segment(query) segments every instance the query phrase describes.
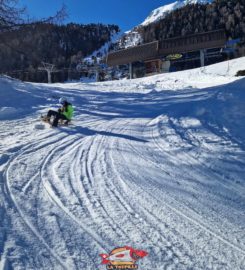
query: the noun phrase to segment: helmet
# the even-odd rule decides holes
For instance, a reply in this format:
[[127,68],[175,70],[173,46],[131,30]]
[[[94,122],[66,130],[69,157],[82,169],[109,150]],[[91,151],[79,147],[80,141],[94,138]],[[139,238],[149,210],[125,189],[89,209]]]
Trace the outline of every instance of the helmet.
[[66,101],[67,103],[67,100],[63,97],[62,96],[59,100],[59,103],[63,105]]

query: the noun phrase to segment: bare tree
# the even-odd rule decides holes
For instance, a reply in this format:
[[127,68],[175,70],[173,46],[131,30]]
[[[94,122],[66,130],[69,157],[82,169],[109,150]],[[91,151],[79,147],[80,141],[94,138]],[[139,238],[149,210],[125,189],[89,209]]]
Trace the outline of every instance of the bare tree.
[[29,55],[23,50],[16,46],[12,44],[6,35],[6,32],[14,31],[15,30],[22,29],[31,25],[49,23],[58,24],[62,23],[67,16],[66,7],[67,6],[63,5],[60,10],[58,10],[56,14],[47,18],[38,19],[30,18],[25,7],[21,7],[19,4],[19,0],[0,0],[0,44],[10,49],[14,52],[20,55],[24,55],[28,60]]
[[50,17],[37,20],[35,19],[31,19],[28,15],[25,7],[22,7],[22,8],[18,6],[19,0],[0,0],[0,33],[11,30],[28,25],[39,23],[61,23],[67,16],[66,8],[64,4],[61,9],[53,16],[50,16]]
[[25,13],[25,8],[17,8],[18,0],[0,0],[0,31],[4,31],[6,28],[6,30],[16,24],[19,24],[23,23],[23,17]]

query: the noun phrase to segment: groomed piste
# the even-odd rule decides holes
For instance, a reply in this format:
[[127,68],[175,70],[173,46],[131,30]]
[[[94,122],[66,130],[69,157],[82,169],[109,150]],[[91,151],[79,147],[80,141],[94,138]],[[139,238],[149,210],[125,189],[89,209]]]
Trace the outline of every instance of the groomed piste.
[[[149,77],[141,79],[94,83],[36,84],[22,82],[6,77],[0,77],[0,259],[0,269],[70,269],[89,270],[106,269],[105,265],[101,265],[101,253],[109,254],[112,249],[126,245],[146,251],[149,255],[138,262],[139,269],[149,270],[178,269],[228,269],[245,270],[245,236],[244,232],[245,218],[245,81],[244,77],[234,77],[237,71],[245,68],[245,57],[203,68]],[[65,127],[36,129],[40,116],[52,108],[57,109],[59,97],[65,97],[75,106],[75,114],[71,126]]]

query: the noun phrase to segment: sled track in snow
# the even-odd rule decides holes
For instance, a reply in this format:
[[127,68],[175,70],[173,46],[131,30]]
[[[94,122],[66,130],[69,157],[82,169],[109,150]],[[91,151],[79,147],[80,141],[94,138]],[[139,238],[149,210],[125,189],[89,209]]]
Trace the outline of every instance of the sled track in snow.
[[[117,189],[121,186],[119,193],[119,198],[128,204],[131,210],[130,210],[132,217],[135,221],[134,228],[144,232],[142,232],[145,246],[149,246],[154,245],[154,249],[157,249],[158,254],[161,256],[160,260],[164,263],[165,267],[171,266],[174,268],[178,268],[178,263],[184,261],[182,260],[185,256],[185,263],[187,263],[190,257],[182,247],[177,245],[173,246],[174,241],[176,244],[176,234],[174,237],[173,233],[166,223],[158,217],[146,207],[146,205],[141,205],[141,202],[138,203],[136,199],[139,199],[145,193],[142,189],[141,193],[136,192],[136,190],[132,191],[128,184],[123,180],[121,176],[117,171],[115,163],[115,159],[110,153],[110,158],[112,167],[116,177],[117,181],[113,180],[112,181],[117,183]],[[122,151],[119,141],[114,138],[113,142],[118,150]],[[154,265],[151,261],[151,264],[145,265],[146,268],[155,267],[160,268],[159,264]],[[119,126],[128,126],[129,122],[125,121]],[[124,130],[124,128],[120,128],[120,132]],[[139,240],[139,242],[135,244],[142,245]]]
[[[229,246],[238,252],[244,255],[245,255],[245,250],[238,246],[234,244],[217,233],[211,230],[204,224],[199,220],[194,218],[192,218],[176,209],[177,208],[173,208],[170,204],[165,203],[166,206],[170,209],[177,214],[182,216],[197,226],[198,226],[225,244]],[[155,138],[159,136],[154,135],[155,130],[153,127],[152,132],[152,138],[155,144],[160,150],[160,151],[164,151],[164,150],[161,145]],[[190,157],[191,156],[187,156],[186,159],[189,159]],[[159,200],[159,199],[155,197],[155,199]],[[135,151],[137,151],[136,148]]]
[[[57,255],[55,251],[51,249],[47,243],[41,235],[36,229],[26,216],[19,205],[13,192],[10,183],[10,178],[9,173],[12,167],[15,163],[17,159],[19,159],[26,154],[32,152],[34,147],[35,147],[35,144],[31,145],[31,146],[28,144],[22,148],[9,162],[9,164],[6,170],[6,181],[9,194],[13,204],[24,222],[26,225],[30,230],[45,247],[55,259],[59,264],[62,268],[67,269],[66,267],[59,256]],[[45,143],[44,141],[44,145],[47,146],[53,143],[54,142]],[[25,185],[24,190],[25,193],[26,189],[27,185]],[[29,181],[27,184],[31,183]],[[38,175],[39,173],[35,174]]]
[[[175,208],[165,201],[162,203],[163,202],[158,199],[160,198],[155,195],[159,193],[157,189],[153,189],[149,186],[145,189],[144,190],[138,185],[134,187],[137,189],[141,189],[142,190],[138,193],[140,194],[134,193],[139,196],[138,197],[145,193],[147,194],[147,193],[156,200],[159,204],[159,205],[163,205],[168,208],[171,212],[177,214],[177,215],[182,217],[186,220],[190,222],[191,224],[196,226],[223,243],[225,245],[229,247],[243,255],[245,254],[245,252],[243,249],[229,241],[220,235],[215,232],[211,230],[206,226],[202,224],[202,222],[193,217],[193,218]],[[135,154],[137,156],[151,163],[156,167],[163,171],[165,173],[167,172],[158,164],[154,164],[151,160],[146,158],[144,154],[144,157],[137,149],[132,144],[133,143],[128,143],[128,144]],[[154,139],[154,136],[152,136],[153,141],[163,152],[163,150]],[[124,123],[120,126],[127,126],[127,123]],[[150,180],[148,181],[152,183],[152,185],[156,184],[149,179]],[[158,220],[158,224],[159,226],[159,222]],[[120,176],[117,177],[120,178]],[[126,163],[126,158],[125,161]]]
[[[199,220],[195,218],[191,217],[175,208],[165,201],[163,205],[170,209],[173,213],[175,213],[180,216],[189,221],[193,224],[205,231],[209,234],[216,238],[224,244],[230,247],[238,252],[244,256],[245,254],[245,250],[244,250],[240,247],[234,244],[217,233],[211,230],[204,224]],[[149,159],[145,158],[132,144],[128,144],[134,152],[138,155],[143,159],[144,159],[148,162],[152,163],[158,168],[164,172],[164,173],[169,174],[169,173],[164,170],[161,165],[157,164],[153,162]],[[153,190],[150,187],[147,189],[143,191],[147,193],[160,203],[161,205],[162,203],[156,195],[159,191],[157,189]],[[152,129],[152,135],[151,135],[153,143],[160,149],[161,153],[165,151],[156,139],[159,136],[154,135],[154,133],[156,129],[154,126]],[[156,184],[150,180],[152,179],[149,179],[149,183],[150,181],[153,185]],[[143,129],[143,134],[145,131],[145,126]],[[189,156],[187,156],[188,160]]]
[[[63,140],[60,140],[60,136],[56,136],[55,140],[47,143],[44,137],[44,143],[38,141],[31,145],[28,144],[12,158],[6,171],[6,181],[9,193],[12,200],[23,221],[24,221],[27,226],[38,239],[52,255],[62,267],[66,269],[70,269],[70,267],[67,267],[62,260],[52,248],[47,243],[42,236],[38,229],[33,225],[31,220],[28,211],[21,209],[24,204],[22,200],[24,196],[20,194],[23,190],[24,195],[28,196],[29,192],[31,189],[32,183],[36,181],[36,177],[45,188],[46,192],[49,196],[50,200],[54,203],[72,220],[85,232],[91,235],[94,240],[100,244],[101,250],[105,250],[105,246],[101,239],[96,237],[95,230],[92,234],[88,226],[87,228],[81,224],[84,224],[76,218],[62,203],[59,197],[55,195],[55,190],[51,184],[51,183],[46,180],[45,175],[46,172],[50,166],[48,163],[50,161],[57,151],[61,151],[65,149],[69,146],[73,146],[71,150],[72,152],[82,144],[86,142],[81,139],[74,140],[73,137],[67,141]],[[21,181],[17,181],[11,176],[15,175],[13,173],[17,170],[22,161],[26,159],[31,163],[30,159],[33,155],[27,156],[34,151],[35,152],[43,148],[44,153],[40,167],[39,171],[34,173],[26,183],[22,184],[21,177],[19,177]],[[50,152],[45,149],[50,145],[52,146]],[[48,175],[51,181],[56,175]],[[47,156],[46,153],[48,152],[50,153]],[[98,264],[94,264],[94,268]],[[92,256],[87,255],[88,258]],[[91,265],[91,266],[93,270],[92,263]],[[36,185],[38,183],[33,183]]]
[[[166,150],[163,145],[168,143],[166,138],[162,139],[160,120],[153,124],[149,119],[116,118],[108,120],[92,118],[83,123],[85,127],[77,132],[71,130],[68,136],[64,136],[62,129],[60,133],[51,131],[46,136],[44,131],[41,137],[33,143],[24,145],[10,160],[5,175],[9,196],[16,210],[25,224],[27,229],[25,233],[28,237],[28,231],[38,239],[40,250],[46,250],[51,255],[42,261],[39,269],[45,269],[45,261],[50,262],[54,269],[76,269],[93,270],[98,268],[100,264],[99,253],[108,252],[118,246],[129,245],[147,250],[150,255],[140,262],[142,269],[151,270],[176,269],[180,270],[191,269],[205,269],[206,257],[210,260],[208,267],[221,266],[225,255],[231,261],[223,265],[223,269],[236,266],[241,270],[243,264],[241,256],[245,255],[244,249],[224,237],[225,230],[219,234],[202,220],[195,210],[174,197],[170,196],[181,176],[181,172],[174,169],[176,158],[171,151],[171,146]],[[193,175],[185,169],[187,181],[197,175],[208,177],[200,168],[193,168]],[[198,163],[202,160],[201,153],[185,152],[183,156],[191,164],[196,154]],[[183,142],[180,136],[173,148],[182,147]],[[167,127],[173,134],[175,130],[172,125]],[[228,188],[228,183],[223,185]],[[77,235],[73,236],[74,230]],[[17,170],[20,174],[16,175]]]
[[[102,239],[96,236],[95,235],[90,229],[83,226],[82,222],[77,219],[72,213],[62,202],[60,198],[56,195],[55,188],[52,184],[51,181],[56,181],[61,182],[61,178],[60,180],[57,175],[54,173],[51,175],[47,175],[48,168],[50,167],[51,161],[55,152],[61,150],[56,148],[48,155],[46,157],[42,166],[41,167],[41,176],[44,187],[47,193],[48,193],[51,200],[53,202],[76,223],[84,230],[89,234],[90,234],[95,241],[102,247],[104,247]],[[79,141],[75,147],[74,147],[74,141],[72,144],[74,148],[70,151],[73,151],[76,147],[80,147],[80,143]],[[62,145],[61,148],[62,149],[66,148],[67,146]],[[55,171],[52,167],[53,172]]]

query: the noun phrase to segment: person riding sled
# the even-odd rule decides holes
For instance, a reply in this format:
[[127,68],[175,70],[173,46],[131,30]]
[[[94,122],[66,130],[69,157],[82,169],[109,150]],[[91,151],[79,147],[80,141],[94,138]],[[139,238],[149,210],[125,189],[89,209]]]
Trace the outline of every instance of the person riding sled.
[[70,103],[64,98],[60,98],[59,101],[59,103],[63,106],[57,110],[59,111],[49,110],[46,117],[44,117],[44,121],[46,121],[50,123],[51,124],[50,120],[52,116],[53,118],[52,127],[57,127],[60,120],[63,120],[66,125],[71,121],[73,114],[74,109],[71,103]]

